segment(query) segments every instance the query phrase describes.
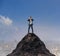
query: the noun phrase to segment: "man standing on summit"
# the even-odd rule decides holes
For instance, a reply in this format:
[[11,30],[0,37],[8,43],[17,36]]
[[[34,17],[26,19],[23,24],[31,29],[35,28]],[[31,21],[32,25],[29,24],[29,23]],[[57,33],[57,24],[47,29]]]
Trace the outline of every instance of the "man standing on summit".
[[33,34],[33,21],[34,21],[31,16],[30,16],[28,20],[29,23],[28,32],[29,33],[31,27],[32,31]]

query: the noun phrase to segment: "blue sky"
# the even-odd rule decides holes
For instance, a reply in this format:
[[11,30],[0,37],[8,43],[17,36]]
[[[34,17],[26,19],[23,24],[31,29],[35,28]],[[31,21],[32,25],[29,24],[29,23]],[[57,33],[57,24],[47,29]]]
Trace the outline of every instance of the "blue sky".
[[59,25],[60,18],[59,14],[60,16],[60,1],[58,0],[36,0],[38,1],[34,0],[5,0],[7,1],[3,0],[0,0],[0,14],[6,16],[7,16],[11,18],[15,21],[20,22],[24,22],[24,19],[25,21],[27,17],[31,15],[32,16],[36,18],[36,20],[40,20],[40,23],[43,24],[49,24],[53,25],[51,24],[55,25]]
[[22,38],[22,34],[24,36],[27,32],[28,25],[27,27],[28,24],[26,23],[28,23],[27,20],[29,16],[32,16],[34,20],[34,29],[35,33],[39,36],[41,36],[42,41],[43,39],[46,40],[53,40],[51,39],[56,40],[57,38],[57,42],[59,40],[60,42],[59,38],[60,36],[59,32],[60,34],[60,0],[0,0],[0,16],[1,14],[0,18],[1,16],[0,23],[0,39],[3,40],[8,40],[6,39],[11,40],[12,37],[14,41],[14,39],[20,40],[18,39]]

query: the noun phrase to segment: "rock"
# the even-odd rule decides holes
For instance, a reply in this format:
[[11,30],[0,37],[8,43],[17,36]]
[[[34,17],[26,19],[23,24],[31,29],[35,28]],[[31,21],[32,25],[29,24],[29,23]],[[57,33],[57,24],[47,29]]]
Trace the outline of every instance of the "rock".
[[40,40],[38,36],[37,36],[33,33],[28,33],[18,44],[15,50],[12,50],[14,51],[6,56],[56,56],[53,54],[51,54],[49,50],[48,50],[43,42],[43,41]]

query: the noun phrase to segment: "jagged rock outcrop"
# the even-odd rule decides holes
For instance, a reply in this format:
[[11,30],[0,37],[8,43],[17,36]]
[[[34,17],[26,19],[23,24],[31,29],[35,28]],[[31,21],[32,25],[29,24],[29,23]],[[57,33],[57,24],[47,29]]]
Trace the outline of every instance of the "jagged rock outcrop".
[[55,56],[55,55],[50,53],[50,52],[46,47],[44,43],[38,38],[38,35],[37,37],[34,33],[30,33],[26,35],[18,44],[15,50],[12,50],[14,51],[6,56]]

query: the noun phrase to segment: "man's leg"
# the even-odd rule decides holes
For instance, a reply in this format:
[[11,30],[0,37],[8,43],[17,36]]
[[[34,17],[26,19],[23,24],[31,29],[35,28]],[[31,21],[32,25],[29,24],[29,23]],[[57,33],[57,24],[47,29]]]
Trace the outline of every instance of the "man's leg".
[[30,30],[30,24],[28,28],[28,34]]
[[33,25],[31,25],[32,32],[33,34]]

